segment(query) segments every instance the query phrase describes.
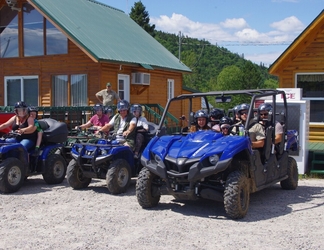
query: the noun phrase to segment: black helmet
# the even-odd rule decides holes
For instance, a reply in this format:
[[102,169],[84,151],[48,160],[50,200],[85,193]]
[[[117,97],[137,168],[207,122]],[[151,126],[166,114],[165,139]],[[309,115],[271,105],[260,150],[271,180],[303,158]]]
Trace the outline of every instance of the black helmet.
[[237,110],[237,111],[241,116],[241,111],[244,110],[249,110],[250,109],[250,105],[245,103],[241,104],[240,104]]
[[140,117],[142,114],[142,106],[139,104],[133,104],[131,107],[131,113],[136,112],[134,111],[139,111]]
[[20,108],[27,108],[28,107],[24,101],[20,101],[15,104],[15,109]]
[[14,110],[17,116],[22,117],[26,116],[28,112],[28,107],[25,102],[21,101],[19,102],[17,102],[14,107],[15,107]]
[[203,117],[204,118],[208,118],[208,117],[207,113],[203,110],[199,110],[195,113],[194,117],[195,119]]
[[241,105],[236,105],[233,109],[234,115],[234,117],[237,113],[240,106]]
[[100,111],[104,111],[104,109],[102,104],[95,104],[93,108],[94,112]]
[[120,100],[117,104],[117,109],[118,111],[125,110],[129,110],[130,105],[128,101],[124,100]]
[[225,116],[225,114],[223,110],[216,108],[215,108],[211,110],[209,117],[212,118],[213,118],[213,120],[219,121],[221,118]]
[[272,105],[269,103],[264,103],[260,104],[260,106],[258,108],[259,113],[261,111],[265,111],[272,112]]
[[112,113],[114,112],[112,107],[108,106],[107,108],[106,106],[104,113],[110,116],[110,115],[114,114]]
[[226,116],[225,116],[221,118],[220,121],[219,125],[222,126],[224,124],[232,125],[232,119]]
[[31,112],[36,112],[37,113],[38,112],[38,108],[34,106],[29,106],[28,109],[29,114]]

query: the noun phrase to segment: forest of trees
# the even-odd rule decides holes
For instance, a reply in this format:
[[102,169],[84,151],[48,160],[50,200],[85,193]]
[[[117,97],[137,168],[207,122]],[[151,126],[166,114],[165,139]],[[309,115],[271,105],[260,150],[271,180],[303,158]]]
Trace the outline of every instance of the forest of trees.
[[[207,41],[183,36],[180,40],[178,35],[155,30],[155,25],[150,24],[149,14],[144,5],[140,1],[133,4],[135,5],[131,8],[130,17],[173,54],[177,57],[180,57],[181,61],[192,70],[192,74],[184,74],[184,86],[200,91],[246,89],[269,88],[278,88],[278,79],[268,73],[268,68],[262,65],[258,65],[247,60],[238,55],[231,52],[226,48],[213,45]],[[179,47],[181,51],[179,56]]]

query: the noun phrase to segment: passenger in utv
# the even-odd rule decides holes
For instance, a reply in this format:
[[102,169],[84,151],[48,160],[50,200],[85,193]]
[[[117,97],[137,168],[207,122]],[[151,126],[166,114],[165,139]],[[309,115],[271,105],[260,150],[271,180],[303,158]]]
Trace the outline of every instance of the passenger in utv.
[[17,138],[18,141],[28,150],[32,149],[35,145],[37,140],[37,133],[36,128],[34,122],[34,118],[30,117],[28,113],[28,107],[25,102],[21,101],[20,101],[15,104],[14,112],[17,114],[12,117],[6,122],[0,125],[0,130],[12,126],[12,130],[20,134]]
[[109,122],[101,128],[100,127],[99,131],[108,132],[113,126],[114,130],[114,133],[119,136],[123,135],[126,140],[125,144],[123,145],[128,146],[133,150],[134,150],[135,144],[135,138],[136,118],[129,112],[130,106],[129,102],[125,100],[120,100],[117,104],[117,108],[118,112]]
[[[148,123],[146,118],[142,116],[142,106],[139,104],[133,104],[131,108],[131,113],[135,116],[136,120],[136,137],[134,154],[134,158],[137,159],[139,156],[139,152],[145,139],[145,132],[146,134],[149,130],[149,128]],[[131,124],[135,121],[133,120],[132,119]]]
[[[260,123],[264,126],[264,130],[268,125],[271,125],[273,117],[273,108],[271,104],[267,103],[262,103],[258,108],[258,114]],[[275,144],[277,144],[281,142],[283,134],[283,128],[281,124],[277,121],[275,121]]]
[[93,127],[98,130],[109,122],[109,117],[105,114],[104,113],[105,111],[103,106],[101,105],[103,104],[96,104],[93,108],[94,114],[87,123],[75,127],[77,130],[77,128],[81,129]]
[[236,105],[233,109],[234,114],[233,115],[233,123],[237,123],[241,121],[240,116],[238,112],[238,110],[240,106],[241,105]]
[[208,114],[203,110],[198,110],[195,114],[194,116],[195,124],[190,126],[190,132],[192,132],[204,130],[210,130],[211,128],[207,125],[208,121]]
[[43,135],[43,131],[39,124],[37,119],[38,117],[38,108],[31,106],[29,107],[28,108],[29,116],[33,118],[34,118],[34,123],[36,128],[37,134],[37,139],[35,148],[34,155],[38,155],[39,154],[39,150],[42,140]]
[[[252,148],[261,148],[264,146],[265,136],[264,130],[261,124],[257,122],[254,122],[249,128],[248,130],[250,139],[251,139],[252,144]],[[238,111],[241,120],[240,122],[235,124],[232,131],[235,132],[238,126],[245,126],[245,125],[247,121],[248,112],[250,108],[249,104],[244,103],[239,106]]]
[[220,119],[225,116],[225,114],[223,110],[216,108],[215,108],[211,110],[209,117],[209,121],[208,126],[210,126],[212,130],[213,130],[217,132],[221,132],[219,122],[220,124]]
[[232,123],[233,125],[232,119],[226,116],[225,116],[220,119],[220,123],[219,126],[220,124],[221,133],[224,135],[230,135],[231,127]]

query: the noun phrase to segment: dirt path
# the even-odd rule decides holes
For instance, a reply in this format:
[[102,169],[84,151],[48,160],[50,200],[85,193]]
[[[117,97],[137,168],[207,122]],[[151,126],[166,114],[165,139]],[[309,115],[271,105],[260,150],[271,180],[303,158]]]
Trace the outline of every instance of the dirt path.
[[237,221],[226,219],[224,209],[221,203],[209,201],[179,203],[174,201],[172,196],[162,196],[159,206],[153,209],[145,210],[138,205],[135,194],[135,178],[126,194],[116,196],[110,195],[103,180],[94,180],[87,189],[79,191],[71,189],[65,180],[61,185],[47,186],[40,175],[29,179],[18,193],[6,195],[1,194],[0,209],[0,249],[123,249],[248,249],[324,249],[324,179],[306,179],[300,180],[298,189],[294,191],[286,191],[281,189],[279,183],[267,189],[251,195],[250,207],[247,215],[244,219]]

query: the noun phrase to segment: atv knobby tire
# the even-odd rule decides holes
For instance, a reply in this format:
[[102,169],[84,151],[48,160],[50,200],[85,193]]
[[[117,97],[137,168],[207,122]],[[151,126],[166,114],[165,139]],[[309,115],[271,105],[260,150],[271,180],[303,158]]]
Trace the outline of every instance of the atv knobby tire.
[[67,169],[66,162],[64,158],[59,154],[50,154],[47,158],[45,162],[45,170],[43,176],[43,178],[47,184],[57,184],[62,183],[65,177]]
[[69,163],[68,167],[67,168],[67,181],[72,188],[75,189],[82,189],[88,187],[91,181],[91,178],[83,176],[83,172],[81,168],[77,165],[76,160],[72,159]]
[[234,171],[228,175],[225,186],[224,195],[224,206],[227,216],[233,219],[239,219],[244,217],[247,213],[249,205],[250,192],[249,191],[249,181],[247,177],[240,171]]
[[161,196],[159,187],[156,185],[154,185],[154,180],[158,178],[155,174],[151,172],[146,168],[145,167],[140,171],[136,184],[136,194],[138,202],[142,208],[148,208],[153,207],[158,205]]
[[126,192],[127,189],[130,183],[131,177],[131,170],[130,166],[126,160],[122,159],[117,159],[112,162],[112,163],[106,175],[106,179],[108,190],[109,190],[111,194],[118,194]]
[[283,189],[290,190],[294,190],[297,188],[298,184],[298,169],[296,161],[293,157],[288,157],[288,161],[287,172],[288,178],[280,182],[280,184]]
[[8,158],[1,162],[0,167],[0,191],[4,193],[12,193],[18,191],[22,185],[24,181],[25,176],[23,171],[24,167],[22,162],[15,158]]

